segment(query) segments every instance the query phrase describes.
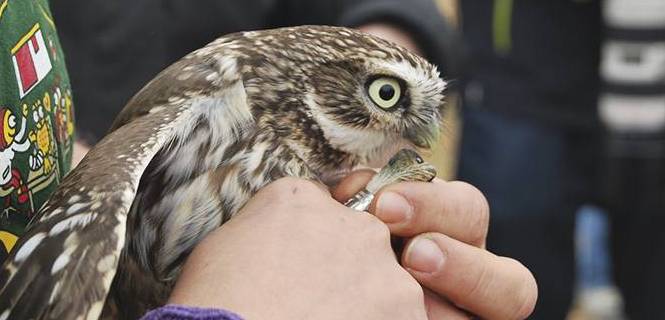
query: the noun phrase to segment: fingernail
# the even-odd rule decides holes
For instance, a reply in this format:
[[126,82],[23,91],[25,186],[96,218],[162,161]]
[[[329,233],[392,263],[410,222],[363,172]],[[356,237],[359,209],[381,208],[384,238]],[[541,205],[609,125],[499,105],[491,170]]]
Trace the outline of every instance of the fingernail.
[[408,201],[404,197],[397,193],[393,192],[385,192],[380,195],[378,200],[375,215],[386,224],[394,224],[403,222],[410,218],[413,213],[413,209]]
[[413,240],[407,249],[406,253],[405,266],[416,271],[426,273],[434,273],[441,269],[444,261],[444,254],[436,243],[430,239],[421,237]]

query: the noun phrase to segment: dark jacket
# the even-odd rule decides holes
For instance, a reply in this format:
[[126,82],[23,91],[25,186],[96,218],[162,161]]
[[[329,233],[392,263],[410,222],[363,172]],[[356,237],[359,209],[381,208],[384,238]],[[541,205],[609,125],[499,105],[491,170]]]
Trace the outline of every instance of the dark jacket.
[[140,1],[120,0],[109,1],[95,0],[71,0],[61,2],[53,9],[66,55],[77,106],[77,131],[84,140],[93,143],[104,135],[115,117],[132,95],[161,70],[189,52],[202,46],[221,35],[238,31],[307,24],[322,24],[356,26],[367,22],[386,21],[399,25],[412,33],[430,60],[440,65],[444,77],[450,74],[446,62],[446,48],[450,31],[432,0],[298,0],[260,0],[224,1],[201,0],[193,1],[171,0],[144,0]]
[[537,119],[550,124],[579,127],[597,124],[597,101],[599,81],[598,67],[602,25],[599,0],[465,0],[461,2],[464,39],[468,47],[468,59],[469,75],[466,80],[466,107],[477,107]]

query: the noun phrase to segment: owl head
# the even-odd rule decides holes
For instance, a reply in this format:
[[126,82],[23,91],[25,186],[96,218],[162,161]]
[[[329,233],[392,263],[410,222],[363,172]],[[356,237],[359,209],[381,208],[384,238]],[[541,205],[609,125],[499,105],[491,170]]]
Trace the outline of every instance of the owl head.
[[309,159],[322,156],[335,157],[366,165],[383,163],[402,146],[428,148],[438,133],[446,83],[440,77],[436,67],[419,56],[397,45],[371,35],[345,28],[321,26],[305,26],[244,33],[235,41],[243,43],[237,48],[250,48],[251,52],[239,52],[240,60],[247,57],[241,65],[250,66],[245,70],[245,83],[250,101],[260,113],[282,118],[280,123],[288,126],[287,131],[296,142],[301,142]]

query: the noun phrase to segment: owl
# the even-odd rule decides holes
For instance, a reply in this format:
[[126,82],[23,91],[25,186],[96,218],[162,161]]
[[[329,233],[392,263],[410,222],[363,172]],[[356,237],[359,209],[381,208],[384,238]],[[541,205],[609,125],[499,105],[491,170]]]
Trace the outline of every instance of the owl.
[[189,253],[206,235],[234,216],[257,190],[278,178],[292,176],[315,180],[330,185],[357,166],[380,166],[401,148],[428,148],[439,130],[445,84],[434,65],[396,45],[373,36],[345,28],[322,26],[303,26],[232,34],[221,38],[189,54],[160,73],[132,98],[117,117],[109,134],[99,142],[64,180],[38,214],[0,271],[0,319],[95,319],[101,317],[136,319],[149,309],[164,304]]

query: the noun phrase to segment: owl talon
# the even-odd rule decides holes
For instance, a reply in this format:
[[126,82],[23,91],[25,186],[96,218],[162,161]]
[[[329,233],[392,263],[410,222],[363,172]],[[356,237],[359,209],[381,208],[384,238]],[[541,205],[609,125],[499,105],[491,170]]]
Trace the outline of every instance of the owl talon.
[[353,209],[360,211],[366,211],[373,199],[376,192],[387,185],[399,182],[430,182],[435,178],[437,173],[435,167],[423,160],[415,151],[408,149],[402,149],[394,155],[384,167],[371,179],[366,188],[361,191],[348,200],[344,205]]

